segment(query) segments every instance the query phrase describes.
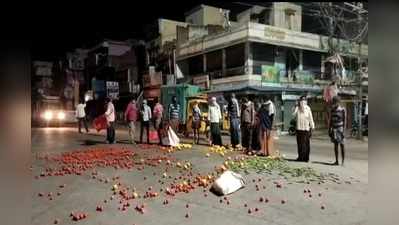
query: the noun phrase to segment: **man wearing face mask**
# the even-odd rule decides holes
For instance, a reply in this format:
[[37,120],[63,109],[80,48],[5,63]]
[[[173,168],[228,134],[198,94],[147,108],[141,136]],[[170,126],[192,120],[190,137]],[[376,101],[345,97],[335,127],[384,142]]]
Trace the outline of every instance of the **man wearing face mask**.
[[218,103],[217,102],[215,97],[212,97],[211,102],[208,109],[208,121],[210,122],[211,140],[212,144],[215,145],[222,146],[222,142],[220,128],[220,123],[222,120],[222,116],[220,107]]
[[298,156],[297,161],[307,162],[309,161],[310,147],[310,138],[312,134],[312,131],[315,127],[311,109],[307,104],[306,97],[302,96],[299,100],[299,105],[295,109],[293,115],[296,119],[297,122],[296,127],[297,142],[298,150]]

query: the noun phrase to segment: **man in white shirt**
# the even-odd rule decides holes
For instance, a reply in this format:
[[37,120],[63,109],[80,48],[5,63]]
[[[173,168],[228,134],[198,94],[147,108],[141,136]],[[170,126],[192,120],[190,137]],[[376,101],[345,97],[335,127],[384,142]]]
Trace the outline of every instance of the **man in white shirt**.
[[105,116],[107,120],[107,126],[108,124],[107,131],[107,143],[112,144],[116,143],[115,140],[115,131],[114,127],[115,117],[115,110],[114,106],[112,102],[112,99],[108,97],[109,98],[106,98],[107,105],[107,109],[105,113]]
[[83,123],[87,133],[89,133],[88,126],[87,124],[85,110],[86,104],[81,100],[79,104],[76,106],[76,110],[75,114],[78,121],[78,129],[79,133],[83,133],[81,131],[82,122]]
[[151,109],[147,104],[147,100],[143,100],[143,102],[142,106],[140,110],[141,120],[141,126],[140,139],[140,143],[143,143],[143,134],[144,128],[146,128],[147,140],[147,144],[149,144],[149,135],[150,121],[152,117],[152,114]]
[[217,145],[222,146],[221,134],[220,129],[220,123],[222,119],[222,117],[220,107],[216,101],[216,97],[212,97],[210,107],[209,105],[208,114],[208,119],[210,122],[211,140],[213,145]]
[[274,103],[269,99],[268,99],[266,103],[268,106],[269,104],[269,113],[271,124],[273,125],[274,118],[276,110],[275,107]]
[[309,161],[310,147],[310,138],[312,134],[312,130],[316,127],[313,120],[312,112],[310,108],[307,104],[306,97],[302,96],[299,101],[299,105],[295,109],[293,115],[296,119],[297,124],[296,127],[297,140],[298,152],[298,157],[297,161],[307,162]]

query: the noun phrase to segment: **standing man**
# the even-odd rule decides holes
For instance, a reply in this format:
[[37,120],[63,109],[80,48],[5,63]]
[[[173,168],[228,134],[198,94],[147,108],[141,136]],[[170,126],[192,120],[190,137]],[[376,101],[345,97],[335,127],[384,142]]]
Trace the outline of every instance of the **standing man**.
[[107,107],[106,109],[105,116],[107,120],[107,143],[110,144],[115,144],[115,131],[114,127],[115,117],[115,110],[114,106],[110,97],[107,97],[106,100],[107,105],[105,106]]
[[253,104],[246,98],[243,98],[243,103],[241,109],[241,118],[242,136],[241,134],[242,140],[242,145],[245,151],[249,151],[251,147],[252,133],[252,129],[254,125],[255,117],[255,112]]
[[147,142],[148,145],[149,143],[149,135],[150,121],[152,117],[151,109],[147,104],[147,100],[144,99],[143,102],[142,106],[140,110],[141,118],[141,126],[140,139],[140,143],[143,143],[143,134],[144,128],[146,128]]
[[128,105],[126,109],[124,114],[125,120],[128,124],[129,130],[130,143],[132,144],[136,144],[135,139],[135,124],[137,120],[138,108],[137,110],[136,102],[133,98],[130,103]]
[[222,145],[221,135],[220,128],[220,123],[222,120],[222,116],[221,112],[220,107],[217,102],[215,97],[212,97],[210,107],[209,105],[208,114],[208,119],[210,122],[211,140],[213,145],[223,146]]
[[274,103],[272,102],[270,98],[269,98],[266,103],[268,106],[269,104],[269,110],[268,108],[270,120],[272,125],[273,125],[274,118],[276,110],[275,107]]
[[180,118],[180,106],[177,102],[177,97],[175,96],[172,97],[172,102],[169,106],[168,109],[168,113],[170,125],[175,132],[178,133],[179,125],[180,121],[179,116]]
[[76,107],[76,112],[75,112],[77,120],[78,120],[78,129],[79,133],[83,133],[81,131],[82,122],[83,123],[87,133],[89,133],[88,127],[86,119],[86,115],[85,111],[86,105],[82,99],[81,99],[79,104]]
[[198,101],[195,101],[192,111],[192,120],[193,138],[193,143],[199,144],[199,130],[201,126],[201,111],[198,104]]
[[299,105],[295,107],[293,115],[296,119],[297,122],[296,127],[297,142],[298,150],[298,156],[297,161],[307,162],[309,161],[310,147],[310,138],[312,134],[312,131],[315,127],[313,119],[312,112],[310,108],[307,104],[306,97],[302,96],[299,101]]
[[345,108],[339,105],[340,101],[340,100],[338,96],[334,96],[332,100],[332,107],[330,120],[329,127],[329,135],[331,139],[331,140],[334,144],[335,160],[336,158],[334,165],[339,165],[338,160],[338,145],[340,146],[341,150],[342,161],[342,165],[344,165],[345,154],[344,141],[344,130],[346,123],[346,113]]
[[270,139],[271,139],[272,122],[271,121],[270,113],[269,108],[270,110],[270,105],[266,102],[264,102],[259,110],[259,135],[260,151],[261,151],[260,155],[267,156],[271,155],[272,153],[272,148]]
[[155,98],[155,101],[156,103],[153,110],[154,123],[154,127],[157,131],[159,141],[159,145],[162,145],[162,141],[161,132],[162,124],[163,112],[164,110],[162,104],[160,104],[158,98]]
[[228,113],[230,124],[230,128],[231,144],[233,148],[236,148],[240,141],[239,139],[240,127],[240,117],[239,119],[240,112],[239,105],[234,93],[232,93],[229,100],[228,105]]

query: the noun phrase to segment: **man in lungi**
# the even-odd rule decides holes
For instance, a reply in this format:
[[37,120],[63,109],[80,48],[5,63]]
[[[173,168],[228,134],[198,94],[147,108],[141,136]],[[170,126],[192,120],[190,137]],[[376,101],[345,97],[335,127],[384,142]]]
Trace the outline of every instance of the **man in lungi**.
[[340,100],[338,96],[334,96],[332,100],[332,105],[331,114],[329,125],[329,135],[331,139],[331,140],[334,144],[335,157],[336,161],[335,161],[334,165],[339,165],[338,158],[338,147],[340,146],[341,150],[342,160],[341,166],[342,165],[344,164],[345,154],[344,137],[344,133],[346,122],[346,110],[339,104]]

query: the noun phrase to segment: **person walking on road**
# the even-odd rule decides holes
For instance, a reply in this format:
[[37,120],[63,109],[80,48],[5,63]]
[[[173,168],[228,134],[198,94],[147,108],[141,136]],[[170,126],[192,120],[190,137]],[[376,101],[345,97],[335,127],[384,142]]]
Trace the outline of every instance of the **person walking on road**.
[[240,140],[239,141],[240,128],[240,120],[239,115],[240,117],[240,112],[239,105],[234,93],[232,93],[229,99],[228,106],[228,113],[230,124],[230,128],[231,144],[233,148],[236,148],[238,144],[239,146]]
[[344,165],[345,154],[344,137],[344,130],[346,123],[346,109],[339,105],[340,101],[340,100],[338,96],[334,96],[332,100],[332,106],[331,115],[329,125],[329,135],[331,139],[332,143],[334,143],[335,161],[334,165],[339,165],[338,158],[338,148],[340,145],[341,151],[342,161],[342,165]]
[[107,105],[105,116],[107,120],[107,143],[111,144],[115,144],[115,131],[114,127],[115,117],[115,109],[111,98],[107,97],[106,99]]
[[198,104],[198,101],[195,101],[192,111],[192,120],[193,138],[193,143],[199,144],[199,130],[201,126],[201,111]]
[[144,127],[146,130],[147,139],[147,143],[148,145],[150,143],[149,139],[150,121],[152,117],[151,109],[147,104],[147,100],[143,100],[143,102],[140,110],[141,118],[141,124],[140,139],[140,143],[143,143],[143,137]]
[[132,144],[136,144],[135,139],[135,134],[136,124],[135,124],[137,120],[138,111],[136,103],[137,102],[133,99],[132,99],[127,106],[127,107],[124,114],[125,120],[128,124],[128,128],[129,128],[128,132],[129,132],[130,143]]
[[255,116],[254,105],[247,98],[243,98],[243,103],[241,107],[241,125],[242,135],[241,133],[242,141],[242,145],[244,149],[244,151],[249,151],[251,148],[252,133],[252,129],[254,125],[255,120]]
[[302,96],[299,100],[299,105],[295,107],[293,115],[296,119],[297,122],[296,127],[297,142],[298,150],[298,156],[297,161],[307,162],[309,161],[310,147],[310,140],[312,133],[312,131],[315,127],[311,109],[307,104],[306,97]]
[[83,133],[81,132],[82,122],[84,126],[87,133],[89,133],[86,117],[86,115],[85,111],[86,105],[83,100],[80,100],[80,102],[76,107],[76,117],[78,121],[78,129],[79,133]]
[[180,106],[177,102],[177,98],[178,97],[174,96],[172,98],[172,103],[169,105],[168,110],[168,114],[170,125],[172,128],[176,133],[177,135],[178,131],[180,122]]
[[212,97],[210,107],[209,105],[208,114],[208,121],[210,121],[211,141],[212,144],[215,145],[222,146],[221,134],[220,127],[220,123],[222,120],[221,110],[220,107],[217,102],[215,97]]
[[154,128],[156,129],[158,136],[159,141],[159,145],[163,145],[162,142],[162,137],[161,133],[162,129],[162,124],[163,112],[164,110],[162,104],[160,103],[159,102],[158,98],[155,98],[155,101],[156,103],[153,110],[154,124]]

